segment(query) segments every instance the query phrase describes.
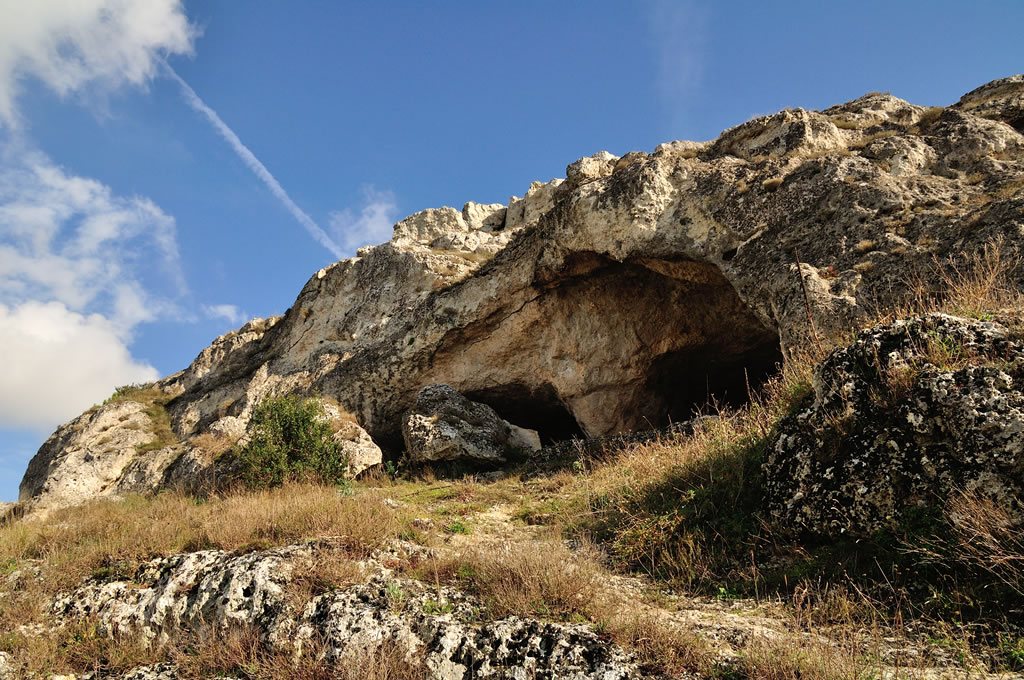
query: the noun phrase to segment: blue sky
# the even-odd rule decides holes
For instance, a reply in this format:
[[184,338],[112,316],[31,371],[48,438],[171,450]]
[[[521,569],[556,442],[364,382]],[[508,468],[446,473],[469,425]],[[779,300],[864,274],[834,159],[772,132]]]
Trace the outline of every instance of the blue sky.
[[[363,243],[386,240],[392,222],[423,207],[501,201],[525,191],[531,181],[563,176],[566,163],[604,148],[618,154],[675,139],[706,139],[744,120],[788,106],[820,108],[880,89],[921,104],[948,104],[976,85],[1024,70],[1024,3],[1017,0],[964,2],[670,2],[403,2],[104,0],[0,0],[0,348],[6,367],[0,374],[0,499],[13,499],[28,459],[53,428],[124,383],[178,371],[214,338],[249,317],[281,313],[313,272]],[[210,121],[217,115],[287,193],[273,191]],[[190,102],[162,60],[203,100]],[[310,235],[319,228],[335,246]]]

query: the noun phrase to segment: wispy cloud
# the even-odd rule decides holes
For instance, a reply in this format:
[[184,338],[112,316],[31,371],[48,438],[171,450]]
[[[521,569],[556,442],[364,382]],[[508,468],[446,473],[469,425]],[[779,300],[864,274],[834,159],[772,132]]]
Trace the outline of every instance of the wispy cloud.
[[68,173],[43,153],[12,144],[0,149],[0,301],[57,300],[76,310],[103,308],[108,315],[123,318],[125,326],[134,326],[143,315],[140,308],[151,310],[158,305],[144,294],[143,281],[161,279],[178,296],[188,293],[178,251],[175,220],[146,197],[121,197],[99,181]]
[[248,318],[246,314],[240,308],[235,305],[229,304],[215,304],[213,305],[203,305],[201,309],[205,317],[216,320],[224,320],[232,324],[240,324]]
[[674,131],[685,125],[687,112],[692,105],[694,97],[703,77],[709,16],[707,8],[699,6],[691,0],[653,0],[650,6],[650,28],[657,59],[655,80],[659,95],[668,111],[669,121]]
[[390,240],[393,225],[397,217],[398,209],[394,193],[386,190],[378,190],[371,186],[366,186],[362,190],[364,202],[358,213],[350,209],[333,212],[329,217],[329,226],[334,237],[348,254],[353,254],[360,247]]
[[344,257],[343,251],[317,223],[295,203],[280,183],[216,112],[201,99],[191,86],[178,75],[166,61],[164,66],[167,73],[180,87],[188,104],[196,111],[205,117],[243,162],[267,187],[271,192],[314,239],[339,259]]
[[186,54],[191,52],[195,31],[188,21],[181,0],[0,0],[0,123],[13,128],[20,124],[16,104],[20,80],[33,76],[61,96],[82,92],[86,88],[110,90],[126,84],[142,85],[149,81],[158,65],[159,54]]

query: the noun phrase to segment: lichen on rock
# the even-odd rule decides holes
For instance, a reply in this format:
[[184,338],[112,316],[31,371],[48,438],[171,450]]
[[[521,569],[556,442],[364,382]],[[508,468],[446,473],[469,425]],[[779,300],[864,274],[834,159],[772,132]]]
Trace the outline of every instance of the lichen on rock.
[[897,528],[915,513],[941,510],[946,500],[958,491],[979,495],[1008,510],[1019,525],[1024,525],[1024,342],[1002,324],[933,314],[875,327],[861,332],[852,344],[835,351],[815,369],[813,394],[797,412],[784,421],[764,466],[765,488],[771,517],[781,528],[831,537],[867,537],[878,531]]

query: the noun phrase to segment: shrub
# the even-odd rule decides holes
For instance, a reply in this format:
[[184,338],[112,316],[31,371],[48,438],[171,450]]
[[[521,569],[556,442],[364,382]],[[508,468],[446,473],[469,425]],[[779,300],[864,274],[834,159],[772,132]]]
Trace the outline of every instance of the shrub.
[[249,425],[247,442],[236,450],[235,454],[238,477],[249,488],[265,488],[279,486],[288,481],[319,481],[329,484],[343,483],[347,469],[347,460],[340,446],[334,439],[332,430],[320,402],[313,398],[303,399],[295,395],[266,399],[256,407]]

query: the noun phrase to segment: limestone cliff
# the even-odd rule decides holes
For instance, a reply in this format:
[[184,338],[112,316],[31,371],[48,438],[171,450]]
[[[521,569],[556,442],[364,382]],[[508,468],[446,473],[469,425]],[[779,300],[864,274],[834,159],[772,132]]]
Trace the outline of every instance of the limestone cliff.
[[820,112],[794,109],[748,121],[707,142],[673,142],[619,158],[603,152],[568,165],[566,178],[535,184],[505,205],[469,204],[418,212],[395,225],[393,239],[315,273],[283,317],[253,321],[213,342],[189,367],[160,381],[144,400],[129,392],[61,427],[33,458],[21,487],[21,500],[35,509],[66,505],[89,497],[193,482],[209,469],[217,451],[242,435],[254,406],[267,395],[295,392],[325,397],[356,417],[353,442],[369,434],[388,456],[400,455],[402,420],[424,385],[446,384],[517,426],[536,430],[545,443],[580,434],[609,434],[679,421],[710,400],[737,402],[789,352],[815,337],[841,332],[863,317],[900,304],[911,280],[926,278],[935,262],[959,256],[1000,235],[1006,248],[1024,246],[1024,75],[981,86],[948,108],[921,107],[878,92]]

